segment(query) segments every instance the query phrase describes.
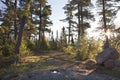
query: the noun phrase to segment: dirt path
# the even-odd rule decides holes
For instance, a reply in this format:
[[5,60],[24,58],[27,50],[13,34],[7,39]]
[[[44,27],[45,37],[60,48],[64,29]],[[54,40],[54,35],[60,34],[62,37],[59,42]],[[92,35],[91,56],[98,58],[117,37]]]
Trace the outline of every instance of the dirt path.
[[[104,74],[99,74],[95,72],[95,68],[91,69],[86,69],[86,65],[84,64],[82,63],[84,62],[79,62],[71,60],[70,60],[67,58],[71,55],[67,54],[66,54],[62,52],[43,52],[42,54],[38,54],[38,53],[34,55],[40,56],[41,59],[45,61],[45,65],[49,66],[53,66],[53,68],[45,69],[41,69],[37,70],[37,69],[33,71],[23,74],[20,74],[16,76],[12,76],[14,77],[7,79],[9,78],[5,78],[1,79],[0,80],[120,80],[119,78],[115,78]],[[38,66],[37,64],[34,66]]]

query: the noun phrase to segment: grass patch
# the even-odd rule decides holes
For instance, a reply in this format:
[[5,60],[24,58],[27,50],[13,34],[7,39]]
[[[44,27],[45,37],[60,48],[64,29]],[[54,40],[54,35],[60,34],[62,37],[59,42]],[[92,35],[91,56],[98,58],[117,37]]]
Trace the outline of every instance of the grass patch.
[[68,61],[72,61],[76,62],[77,61],[74,55],[70,55],[65,58],[63,59]]
[[[6,74],[24,74],[30,72],[46,69],[46,70],[51,69],[53,69],[57,67],[50,65],[49,67],[46,63],[46,60],[40,60],[40,57],[34,56],[30,56],[28,57],[24,57],[25,60],[30,60],[30,62],[24,62],[24,61],[20,63],[9,65],[10,66],[0,68],[0,73],[1,71],[0,76],[0,77]],[[47,60],[53,59],[51,58],[47,58]]]

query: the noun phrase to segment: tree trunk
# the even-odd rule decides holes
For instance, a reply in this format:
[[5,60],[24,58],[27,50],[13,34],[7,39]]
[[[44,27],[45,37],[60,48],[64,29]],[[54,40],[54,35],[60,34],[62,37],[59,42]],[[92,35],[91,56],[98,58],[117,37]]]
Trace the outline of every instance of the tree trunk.
[[69,28],[68,39],[68,44],[70,44],[70,38],[71,34],[70,36],[71,32],[71,22],[69,20]]
[[23,30],[26,22],[26,16],[23,16],[22,18],[20,27],[18,35],[18,38],[15,48],[14,52],[15,50],[15,54],[19,54],[19,50],[21,45],[22,39]]
[[78,48],[80,45],[80,29],[81,31],[80,22],[81,22],[80,19],[80,5],[79,2],[77,7],[78,11]]
[[17,16],[16,11],[17,13],[17,0],[15,0],[14,7],[15,11],[14,9],[15,13],[15,14],[14,18],[15,16],[14,21],[14,38],[16,41],[17,35],[17,19],[16,21]]
[[84,34],[84,30],[83,23],[83,11],[82,13],[83,9],[83,4],[82,6],[83,3],[81,1],[80,5],[80,9],[81,19],[80,28],[81,26],[81,36],[85,35]]
[[39,19],[40,17],[39,29],[39,35],[38,44],[38,48],[40,48],[41,37],[41,33],[42,21],[42,12],[41,14],[42,10],[42,5],[40,3],[40,12]]
[[[69,13],[69,31],[68,40],[68,44],[70,44],[71,33],[71,29],[72,23],[71,24],[72,19],[71,21],[72,17],[72,10],[71,10],[67,13]],[[71,4],[70,7],[71,9]]]
[[[104,31],[106,34],[107,30],[106,20],[105,11],[105,0],[102,0],[103,6],[103,15],[104,27]],[[105,34],[105,39],[104,48],[102,49],[109,48],[110,47],[109,42],[108,36]]]

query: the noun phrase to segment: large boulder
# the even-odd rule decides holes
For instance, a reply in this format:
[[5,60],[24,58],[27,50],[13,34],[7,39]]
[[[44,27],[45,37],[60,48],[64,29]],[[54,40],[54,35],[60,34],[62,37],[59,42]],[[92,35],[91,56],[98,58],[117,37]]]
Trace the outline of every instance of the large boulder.
[[117,60],[119,58],[119,54],[117,50],[114,48],[108,48],[104,49],[101,53],[100,52],[96,58],[97,65],[98,64],[104,64],[104,62],[110,60],[110,59],[113,60]]
[[104,66],[109,69],[111,69],[115,67],[115,61],[111,59],[108,60],[104,62]]

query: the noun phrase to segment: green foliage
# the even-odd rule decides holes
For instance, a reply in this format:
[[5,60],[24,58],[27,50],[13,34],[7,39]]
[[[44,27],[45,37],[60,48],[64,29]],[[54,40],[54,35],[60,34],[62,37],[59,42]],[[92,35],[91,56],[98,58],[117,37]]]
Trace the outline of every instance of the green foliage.
[[13,45],[5,44],[7,45],[2,46],[2,55],[6,57],[12,55],[13,53],[13,49],[14,49]]
[[68,45],[67,47],[63,47],[63,51],[66,53],[74,55],[76,54],[76,51],[74,46]]
[[119,53],[120,53],[120,40],[116,38],[112,39],[110,41],[112,47],[116,48]]
[[88,44],[89,44],[88,48],[89,58],[91,59],[95,59],[98,54],[98,53],[102,51],[102,45],[103,45],[101,40],[96,40],[92,38],[92,39],[89,40]]
[[80,48],[78,52],[77,50],[77,56],[80,57],[81,60],[83,60],[87,59],[89,55],[88,52],[88,47],[87,38],[84,36],[82,36],[80,42]]
[[49,50],[50,48],[50,44],[47,38],[43,37],[42,38],[42,42],[40,44],[40,49],[45,50]]
[[102,50],[101,45],[102,44],[100,40],[98,40],[98,41],[92,38],[88,39],[86,36],[82,36],[84,37],[81,37],[80,46],[79,50],[77,52],[77,58],[81,60],[91,59],[95,59],[96,55]]
[[27,48],[31,50],[35,50],[36,48],[36,47],[35,43],[29,40],[26,40],[26,44]]
[[55,50],[57,50],[58,49],[57,42],[55,41],[50,41],[50,49]]
[[27,46],[28,45],[26,41],[24,40],[23,40],[20,47],[20,55],[22,56],[26,56],[31,55],[31,51],[30,50]]

